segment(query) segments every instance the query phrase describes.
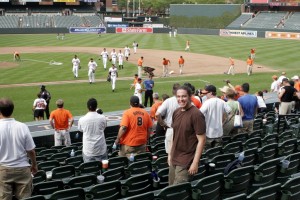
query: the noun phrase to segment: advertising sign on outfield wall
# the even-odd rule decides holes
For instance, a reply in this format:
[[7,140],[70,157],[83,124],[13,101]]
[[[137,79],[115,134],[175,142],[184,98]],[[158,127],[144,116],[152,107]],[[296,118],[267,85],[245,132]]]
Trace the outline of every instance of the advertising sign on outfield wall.
[[224,29],[220,29],[220,36],[227,36],[242,37],[255,37],[256,39],[257,35],[257,31],[245,30],[232,30]]
[[128,27],[128,24],[115,24],[107,23],[107,27],[112,28],[113,26],[113,28],[117,27],[121,27],[125,28]]
[[153,28],[149,28],[137,27],[126,27],[128,28],[117,27],[116,29],[116,33],[153,33]]
[[300,40],[300,33],[290,32],[276,32],[266,31],[265,34],[265,38],[270,38],[285,39],[295,39]]
[[70,27],[69,29],[69,33],[106,33],[106,28],[102,27]]

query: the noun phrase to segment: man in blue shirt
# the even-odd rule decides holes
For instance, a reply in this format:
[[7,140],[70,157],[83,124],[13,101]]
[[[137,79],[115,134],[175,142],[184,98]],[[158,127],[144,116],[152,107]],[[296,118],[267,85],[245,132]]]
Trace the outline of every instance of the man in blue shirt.
[[144,87],[146,91],[145,92],[145,97],[144,106],[147,107],[148,99],[149,97],[150,103],[150,107],[152,106],[153,102],[153,95],[152,97],[153,93],[154,81],[152,80],[153,76],[151,75],[150,74],[148,79],[144,81]]
[[251,133],[253,130],[253,124],[255,116],[257,112],[258,105],[257,101],[257,97],[253,95],[248,94],[250,88],[249,83],[244,83],[242,86],[242,90],[244,93],[244,95],[240,97],[239,97],[238,101],[242,107],[243,113],[244,111],[244,116],[242,117],[243,123],[243,128],[239,129],[239,132],[242,133]]

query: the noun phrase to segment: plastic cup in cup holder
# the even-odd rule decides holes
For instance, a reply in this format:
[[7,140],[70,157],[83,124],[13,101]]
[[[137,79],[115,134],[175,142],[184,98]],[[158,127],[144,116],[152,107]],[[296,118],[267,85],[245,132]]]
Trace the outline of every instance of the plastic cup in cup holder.
[[104,182],[105,178],[103,175],[99,175],[98,177],[97,175],[97,182],[100,184]]
[[158,176],[157,181],[154,177],[153,180],[153,186],[154,188],[158,188],[160,184],[160,179]]
[[213,171],[214,170],[216,165],[214,164],[216,163],[209,163],[209,167],[210,171]]
[[285,173],[287,170],[289,166],[290,162],[289,160],[282,160],[281,163],[281,167],[280,171],[283,173]]
[[129,187],[124,185],[125,186],[121,186],[121,195],[125,197],[126,197],[127,193],[129,189]]
[[93,200],[94,196],[91,194],[86,194],[85,196],[85,200]]

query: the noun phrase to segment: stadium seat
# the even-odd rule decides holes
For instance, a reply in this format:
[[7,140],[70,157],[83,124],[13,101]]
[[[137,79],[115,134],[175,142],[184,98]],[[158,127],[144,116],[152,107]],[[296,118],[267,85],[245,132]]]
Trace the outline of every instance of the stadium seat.
[[281,143],[287,140],[295,138],[294,137],[294,135],[292,130],[287,130],[278,135],[278,143]]
[[69,146],[67,147],[63,147],[60,151],[62,154],[64,152],[70,155],[70,154],[72,150],[77,151],[78,150],[78,146]]
[[[36,162],[38,163],[43,162],[47,160],[47,157],[45,156],[36,156]],[[31,161],[30,162],[31,164]]]
[[80,169],[80,173],[81,175],[88,174],[93,174],[97,175],[100,174],[101,168],[102,167],[99,161],[91,161],[93,162],[88,162],[80,164],[78,168],[79,171]]
[[173,185],[166,187],[158,192],[158,193],[154,195],[160,199],[167,200],[187,200],[191,199],[191,184],[188,182],[184,183],[178,183],[180,184]]
[[253,131],[249,133],[249,138],[259,137],[263,137],[264,133],[263,134],[263,129],[259,129],[257,130],[253,130]]
[[284,160],[289,162],[288,166],[283,166],[282,163],[280,169],[278,172],[276,182],[278,182],[282,184],[286,182],[291,175],[296,173],[299,171],[300,161],[300,152],[299,152],[288,155],[282,161]]
[[283,142],[278,145],[278,156],[286,156],[291,154],[295,152],[297,147],[297,139],[295,138],[293,139],[289,139]]
[[169,167],[161,169],[157,172],[157,174],[160,179],[159,188],[163,188],[168,186],[169,184],[169,179],[168,181],[169,173]]
[[60,153],[62,152],[59,153],[56,153],[50,156],[51,157],[47,160],[56,160],[62,164],[64,164],[65,159],[66,159],[71,156],[67,153],[65,152]]
[[77,149],[80,149],[82,146],[83,145],[82,142],[75,142],[77,143],[72,143],[71,146],[77,146]]
[[205,158],[201,158],[200,161],[200,162],[198,166],[198,173],[193,175],[193,181],[198,180],[205,177],[206,175],[206,171],[207,167],[206,166],[208,161],[209,160]]
[[261,147],[261,137],[253,137],[245,141],[245,143],[243,145],[243,150],[246,150],[255,148],[257,149]]
[[52,200],[81,200],[85,199],[85,193],[83,189],[81,188],[70,188],[72,189],[67,189],[60,191],[55,192],[51,195],[49,199]]
[[218,155],[214,157],[214,158],[209,161],[208,166],[208,172],[207,172],[209,175],[217,173],[223,173],[226,166],[230,163],[235,159],[235,155],[233,154],[221,154],[223,155]]
[[94,197],[92,199],[104,199],[108,200],[113,199],[119,199],[121,196],[121,183],[118,181],[112,181],[110,182],[99,184],[96,185],[91,187],[89,191],[86,192],[86,196],[90,195],[90,196]]
[[151,185],[153,184],[152,177],[150,173],[144,173],[146,174],[141,174],[127,179],[122,183],[122,187],[121,191],[122,197],[127,197],[136,195],[152,191],[153,186]]
[[272,134],[268,134],[261,140],[262,146],[268,145],[269,144],[278,143],[278,136],[275,132],[275,135],[273,132]]
[[145,153],[140,153],[135,155],[134,158],[134,162],[142,161],[147,160],[152,161],[152,154],[149,152],[143,152]]
[[202,158],[204,158],[211,159],[216,156],[222,154],[223,154],[222,149],[222,147],[220,146],[216,147],[215,147],[207,149],[204,153],[203,151]]
[[224,154],[235,153],[233,154],[241,152],[243,147],[242,142],[240,141],[234,141],[229,143],[223,147],[222,151]]
[[32,194],[35,195],[50,195],[57,191],[63,190],[64,189],[64,185],[62,181],[58,180],[54,180],[56,181],[50,181],[39,183],[38,183],[34,186]]
[[46,200],[44,196],[42,195],[36,195],[38,196],[34,196],[27,198],[21,200]]
[[35,149],[36,155],[40,155],[39,154],[42,150],[46,150],[46,147],[36,147]]
[[247,200],[247,195],[245,194],[241,194],[239,195],[233,196],[231,197],[225,198],[222,200]]
[[284,200],[299,200],[300,198],[300,176],[293,178],[291,178],[286,182],[282,185],[281,190],[282,195],[281,199]]
[[248,133],[240,133],[238,134],[233,136],[231,139],[232,142],[236,142],[239,141],[243,143],[249,138]]
[[82,156],[76,156],[72,157],[65,159],[65,164],[68,165],[72,165],[76,168],[80,166],[79,165],[83,163],[83,159]]
[[[52,169],[52,180],[63,180],[64,182],[66,181],[70,178],[75,176],[75,167],[71,165],[65,165],[67,166],[63,166],[57,167]],[[65,180],[66,178],[67,180]]]
[[60,166],[60,163],[56,160],[49,160],[51,161],[47,161],[38,163],[38,169],[41,170],[46,171],[44,172],[51,171],[53,168],[58,167]]
[[158,200],[160,199],[156,198],[155,199],[154,192],[149,192],[142,194],[133,196],[131,197],[123,198],[123,200]]
[[102,173],[102,174],[105,178],[105,180],[103,181],[107,182],[116,180],[120,180],[125,178],[125,171],[124,166],[123,168],[122,166],[117,168],[111,169],[110,169]]
[[222,193],[222,197],[225,198],[241,194],[247,194],[248,192],[249,187],[251,183],[252,178],[254,169],[253,166],[245,166],[247,167],[243,167],[232,170],[229,174],[224,176],[224,185]]
[[63,145],[60,145],[58,146],[52,146],[51,149],[54,149],[58,151],[58,152],[63,148],[67,146]]
[[259,149],[258,148],[257,157],[258,158],[257,163],[262,163],[269,160],[273,159],[277,155],[277,151],[278,145],[277,143],[271,143],[273,144],[268,144]]
[[280,198],[280,192],[281,184],[279,183],[276,184],[263,187],[260,188],[255,191],[247,197],[247,200],[274,200]]
[[216,173],[216,174],[208,176],[196,181],[194,181],[191,183],[192,187],[192,193],[193,199],[209,199],[207,200],[214,199],[221,199],[221,195],[223,179],[223,173]]
[[97,179],[96,175],[92,175],[93,174],[89,175],[84,175],[70,178],[65,184],[71,188],[75,188],[77,187],[82,188],[84,189],[92,186],[97,184]]
[[165,142],[159,142],[161,143],[157,143],[153,146],[151,146],[151,151],[153,152],[157,152],[159,150],[165,150]]
[[166,149],[162,149],[158,150],[154,152],[152,150],[152,155],[159,157],[158,158],[163,156],[167,156],[167,154],[165,150]]
[[109,158],[109,168],[108,168],[109,170],[114,169],[121,167],[125,168],[126,167],[128,166],[128,158],[125,156],[119,156],[117,157]]
[[223,143],[223,147],[224,146],[229,143],[231,142],[231,136],[223,136],[222,139]]
[[242,163],[244,167],[246,166],[250,166],[256,164],[257,158],[256,160],[257,154],[258,149],[256,148],[252,148],[254,149],[250,149],[243,151],[244,153],[244,158],[242,162]]
[[39,156],[47,156],[45,157],[50,158],[50,156],[56,153],[58,153],[58,150],[56,149],[46,149],[41,151],[40,150]]
[[150,173],[152,170],[152,165],[151,161],[147,160],[146,162],[146,160],[144,161],[134,162],[131,164],[125,169],[126,177],[130,176],[134,176],[140,174],[146,173]]
[[160,157],[155,161],[152,163],[153,169],[157,170],[158,171],[159,169],[163,169],[164,168],[169,167],[168,162],[168,156],[163,156],[161,157]]
[[259,165],[255,166],[254,171],[254,177],[252,181],[251,191],[249,192],[252,192],[261,187],[267,186],[273,184],[276,177],[280,162],[280,158],[276,158],[276,159],[269,160]]
[[75,151],[75,156],[81,156],[82,158],[82,150],[79,150]]
[[153,146],[157,144],[165,141],[165,136],[157,136],[153,138],[150,138],[150,145]]
[[33,179],[33,183],[34,185],[38,183],[45,182],[47,179],[45,171],[41,170],[38,170],[36,174],[34,175]]
[[257,130],[262,129],[263,121],[262,119],[254,119],[253,126],[253,130]]

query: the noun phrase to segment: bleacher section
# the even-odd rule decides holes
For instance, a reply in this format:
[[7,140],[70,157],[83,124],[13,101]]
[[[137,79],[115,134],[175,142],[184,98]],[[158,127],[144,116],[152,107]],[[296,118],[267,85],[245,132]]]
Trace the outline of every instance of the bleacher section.
[[300,13],[295,13],[297,12],[293,13],[290,17],[291,18],[286,19],[284,27],[284,29],[296,30],[300,30]]
[[14,28],[18,27],[19,19],[19,17],[18,16],[14,16],[10,15],[12,16],[0,16],[0,28]]
[[246,23],[250,18],[251,20],[252,13],[242,13],[237,19],[227,26],[227,28],[240,28],[241,26],[242,25]]
[[254,28],[269,29],[273,29],[277,26],[281,19],[283,19],[287,13],[288,12],[259,12],[256,16],[243,25],[244,28]]
[[23,17],[23,21],[20,27],[27,28],[33,28],[50,27],[51,23],[51,18],[49,16],[45,15],[34,15],[30,16],[25,16]]
[[101,25],[101,20],[99,16],[95,15],[91,16],[82,16],[82,18],[81,18],[86,25],[92,27],[99,27],[100,23]]
[[54,16],[54,27],[66,27],[68,28],[72,26],[81,26],[83,24],[79,16]]

